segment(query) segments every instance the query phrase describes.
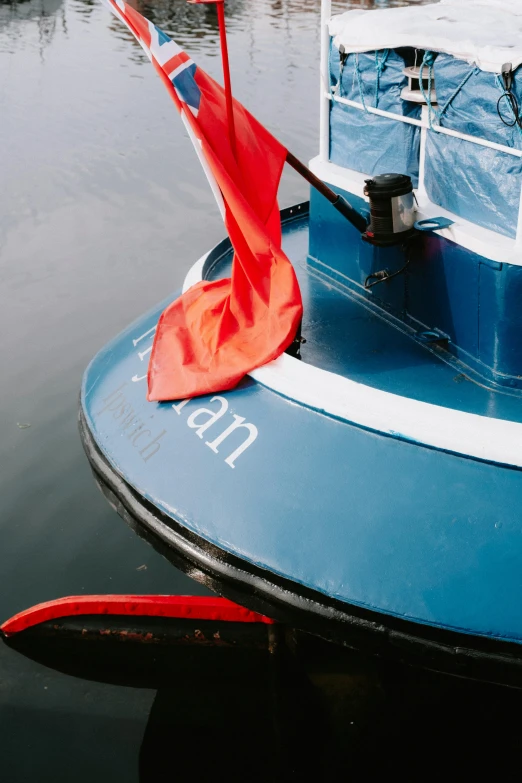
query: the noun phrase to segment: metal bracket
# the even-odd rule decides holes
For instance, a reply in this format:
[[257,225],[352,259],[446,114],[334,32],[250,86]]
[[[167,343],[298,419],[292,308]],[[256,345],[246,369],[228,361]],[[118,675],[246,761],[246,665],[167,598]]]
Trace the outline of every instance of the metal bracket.
[[454,221],[444,217],[436,217],[434,218],[429,218],[425,219],[415,222],[414,226],[416,230],[423,232],[429,232],[438,230],[449,227],[454,224]]
[[415,336],[418,341],[425,344],[441,343],[445,342],[449,342],[449,337],[438,331],[439,330],[426,330],[417,332]]

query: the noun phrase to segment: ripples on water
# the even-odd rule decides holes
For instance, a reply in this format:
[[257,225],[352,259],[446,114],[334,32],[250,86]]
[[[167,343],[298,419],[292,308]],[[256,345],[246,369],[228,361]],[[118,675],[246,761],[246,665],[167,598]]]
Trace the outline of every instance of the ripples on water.
[[[0,332],[2,336],[0,395],[0,620],[33,603],[67,594],[87,592],[200,592],[204,589],[174,570],[120,521],[95,489],[76,431],[77,396],[84,367],[98,349],[130,321],[179,286],[189,265],[221,237],[224,231],[205,180],[174,109],[138,45],[105,8],[93,0],[35,0],[0,2]],[[0,745],[4,780],[137,780],[138,751],[154,693],[108,687],[57,676],[0,646]],[[233,84],[236,95],[298,156],[307,159],[317,153],[319,0],[227,0],[227,11]],[[188,5],[182,0],[139,4],[138,9],[171,34],[216,78],[221,78],[215,9]],[[307,196],[303,183],[287,172],[281,187],[281,204],[289,204]],[[190,711],[188,691],[177,730],[184,728],[184,710]],[[352,2],[349,6],[369,7],[371,2]],[[400,0],[375,6],[407,4]]]

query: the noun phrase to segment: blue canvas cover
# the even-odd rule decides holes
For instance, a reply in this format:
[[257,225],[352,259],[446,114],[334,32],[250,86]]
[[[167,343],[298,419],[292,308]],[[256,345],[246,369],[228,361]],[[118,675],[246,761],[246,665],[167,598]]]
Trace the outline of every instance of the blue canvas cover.
[[[420,128],[369,113],[332,101],[330,120],[330,159],[333,163],[370,175],[392,172],[408,174],[412,179],[414,186],[418,184]],[[386,50],[357,54],[351,54],[347,57],[339,86],[340,57],[338,49],[332,42],[330,52],[330,76],[332,92],[342,97],[398,114],[420,119],[420,106],[400,99],[401,90],[408,84],[407,77],[402,74],[405,64],[404,60],[395,50]]]
[[[513,238],[516,233],[522,178],[522,160],[508,154],[435,132],[427,132],[425,183],[428,195],[431,201],[470,221]],[[438,106],[433,107],[435,121],[445,127],[522,150],[522,131],[518,126],[508,127],[500,119],[497,112],[497,103],[504,90],[501,78],[493,73],[483,71],[449,55],[439,54],[434,61],[434,75]],[[512,89],[522,110],[522,75],[520,69],[516,73]],[[500,107],[508,122],[513,120],[507,100],[503,99]]]

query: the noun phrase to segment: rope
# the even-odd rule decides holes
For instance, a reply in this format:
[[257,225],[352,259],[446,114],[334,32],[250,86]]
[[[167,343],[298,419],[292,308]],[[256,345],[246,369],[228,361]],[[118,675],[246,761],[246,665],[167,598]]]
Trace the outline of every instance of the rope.
[[375,101],[374,105],[376,109],[378,106],[378,102],[380,82],[380,77],[385,67],[390,52],[389,48],[382,51],[382,56],[379,60],[379,53],[376,49],[375,54],[376,82],[375,85]]
[[[497,111],[502,122],[508,127],[517,127],[520,135],[522,136],[521,118],[519,116],[518,102],[515,95],[511,91],[511,89],[506,89],[505,85],[502,83],[499,76],[495,73],[495,81],[502,93],[497,103]],[[513,123],[507,123],[504,119],[500,111],[500,102],[505,96],[510,110],[513,117]]]
[[[463,78],[441,108],[439,109],[434,109],[431,98],[433,79],[433,68],[436,55],[430,51],[426,51],[421,64],[419,73],[420,89],[428,108],[429,128],[433,129],[432,119],[434,115],[439,123],[442,117],[460,91],[468,81],[472,75],[476,74],[479,70],[475,65]],[[426,95],[423,85],[423,70],[426,65],[428,68],[428,91]]]
[[[375,67],[376,71],[375,94],[375,108],[377,108],[380,85],[380,77],[385,67],[390,51],[389,49],[384,49],[380,57],[378,51],[375,51]],[[338,81],[333,90],[333,94],[342,95],[342,79],[345,66],[349,56],[345,51],[344,45],[339,46],[339,76]],[[368,112],[364,96],[364,89],[359,61],[359,55],[355,53],[354,60],[354,75],[356,78],[359,92],[360,100],[366,113]]]
[[440,119],[460,91],[467,82],[471,76],[479,72],[479,70],[477,67],[473,67],[464,77],[451,95],[447,100],[441,109],[436,112],[439,119]]
[[[390,51],[389,49],[384,49],[380,58],[379,56],[379,52],[375,50],[375,66],[376,72],[375,91],[374,104],[377,109],[380,83],[380,77],[385,67]],[[355,53],[355,62],[354,69],[359,92],[360,100],[365,112],[369,113],[365,102],[363,85],[359,62],[359,55]]]
[[359,65],[359,55],[355,53],[355,64],[354,68],[355,74],[357,81],[359,92],[360,99],[363,106],[364,111],[369,114],[364,97],[362,80]]

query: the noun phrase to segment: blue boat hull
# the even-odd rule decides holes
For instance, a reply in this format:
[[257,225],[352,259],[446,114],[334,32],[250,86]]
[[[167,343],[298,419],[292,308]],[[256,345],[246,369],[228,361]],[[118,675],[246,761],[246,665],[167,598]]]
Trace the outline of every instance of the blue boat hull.
[[[153,329],[165,302],[126,330],[97,355],[85,373],[81,396],[80,431],[91,464],[111,503],[176,563],[192,574],[195,566],[217,592],[277,619],[338,642],[468,676],[522,684],[522,521],[519,509],[522,492],[521,470],[452,453],[356,425],[279,394],[250,377],[228,393],[174,403],[146,403],[145,371]],[[306,218],[284,224],[287,243],[298,242]],[[223,242],[210,258],[215,267],[229,250]]]

